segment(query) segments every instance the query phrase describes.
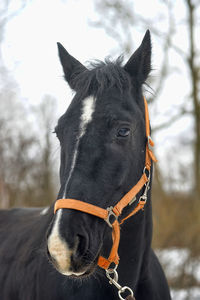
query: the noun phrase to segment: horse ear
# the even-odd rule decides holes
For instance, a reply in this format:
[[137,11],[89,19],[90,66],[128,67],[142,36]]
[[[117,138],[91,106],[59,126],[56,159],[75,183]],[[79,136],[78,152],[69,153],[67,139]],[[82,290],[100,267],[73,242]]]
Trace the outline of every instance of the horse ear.
[[140,46],[133,54],[128,61],[124,67],[124,68],[134,80],[137,80],[139,84],[143,84],[147,78],[151,70],[151,39],[150,32],[151,31],[147,30]]
[[86,70],[87,70],[86,67],[81,64],[81,63],[68,53],[66,49],[59,43],[57,43],[58,47],[58,52],[61,64],[62,65],[66,81],[67,81],[71,88],[75,90],[76,88],[75,80],[74,80],[76,76]]

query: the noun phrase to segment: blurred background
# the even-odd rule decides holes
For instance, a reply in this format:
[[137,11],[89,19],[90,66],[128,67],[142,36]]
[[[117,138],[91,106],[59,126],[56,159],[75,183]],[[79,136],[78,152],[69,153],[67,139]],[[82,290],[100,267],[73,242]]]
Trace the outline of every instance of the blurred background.
[[141,42],[146,30],[150,29],[152,36],[152,72],[147,84],[144,88],[144,93],[149,103],[153,138],[156,144],[155,150],[159,163],[154,167],[153,204],[154,232],[153,245],[165,269],[172,292],[173,299],[179,300],[186,299],[195,300],[200,299],[200,0],[151,0],[147,1],[119,0],[1,0],[0,5],[0,208],[4,209],[19,206],[48,206],[56,197],[59,187],[59,145],[53,132],[58,118],[67,108],[73,95],[64,80],[57,53],[56,42],[61,42],[71,54],[84,63],[92,59],[104,59],[107,55],[116,58],[123,53],[125,62]]

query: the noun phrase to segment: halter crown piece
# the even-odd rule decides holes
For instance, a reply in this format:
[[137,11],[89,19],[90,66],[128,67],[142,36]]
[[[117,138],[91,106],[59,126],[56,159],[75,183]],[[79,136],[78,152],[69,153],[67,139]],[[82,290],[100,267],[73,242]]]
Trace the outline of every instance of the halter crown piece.
[[[132,187],[114,207],[111,206],[105,209],[79,200],[67,198],[68,199],[59,199],[55,202],[54,211],[55,214],[58,209],[72,209],[84,212],[98,217],[104,219],[107,224],[112,228],[112,232],[113,244],[108,258],[104,258],[103,256],[99,256],[98,262],[98,266],[106,270],[106,275],[108,278],[110,283],[116,286],[118,290],[119,299],[126,299],[121,296],[126,290],[130,293],[129,297],[133,299],[133,292],[130,288],[125,286],[123,287],[119,285],[118,280],[118,275],[116,270],[119,263],[118,249],[119,245],[120,237],[120,225],[126,220],[144,208],[147,200],[147,193],[149,189],[150,181],[150,177],[151,161],[157,161],[153,153],[152,149],[154,145],[150,135],[150,126],[148,109],[148,105],[146,100],[144,96],[145,117],[146,137],[146,151],[145,164],[142,175],[138,182]],[[144,191],[137,204],[130,214],[125,217],[119,222],[118,218],[122,213],[123,209],[128,205],[130,205],[136,200],[136,196],[140,191],[144,186]],[[115,268],[109,268],[112,262],[115,264]],[[111,223],[111,219],[115,221]]]

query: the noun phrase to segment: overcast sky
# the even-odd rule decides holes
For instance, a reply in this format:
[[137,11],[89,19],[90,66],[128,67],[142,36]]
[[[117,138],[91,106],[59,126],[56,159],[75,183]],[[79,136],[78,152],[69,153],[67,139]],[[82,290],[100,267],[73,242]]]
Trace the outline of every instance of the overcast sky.
[[[56,42],[61,42],[69,52],[83,63],[88,60],[97,58],[102,59],[114,52],[120,55],[122,49],[116,50],[120,47],[117,42],[106,34],[104,30],[95,27],[89,26],[89,21],[98,19],[98,16],[94,9],[94,1],[90,0],[70,0],[66,1],[50,0],[34,0],[16,17],[11,20],[7,26],[4,48],[4,57],[9,68],[14,69],[15,77],[19,84],[21,91],[21,95],[36,104],[46,92],[52,94],[57,98],[60,98],[60,103],[59,110],[62,111],[66,94],[67,86],[62,79],[62,71],[58,60]],[[134,10],[145,18],[153,18],[159,13],[161,17],[165,8],[159,1],[149,1],[142,0],[138,1],[134,1]],[[159,70],[159,66],[162,58],[162,50],[156,37],[152,36],[153,50],[153,68]],[[135,47],[139,46],[144,35],[145,31],[137,28],[133,28],[133,38]],[[181,48],[187,48],[184,27],[180,27],[179,32],[176,36]],[[179,81],[172,79],[170,90],[165,91],[163,97],[172,93],[169,91],[174,89],[173,93],[174,97],[179,99],[178,87]],[[175,12],[181,16],[185,16],[185,11],[181,1],[176,1],[177,3]],[[167,24],[165,18],[161,18],[158,23],[159,29],[164,31]],[[170,58],[172,66],[177,58],[177,57],[173,54]],[[172,97],[170,95],[166,101],[162,101],[165,108]],[[16,0],[11,3],[16,6],[18,1]],[[154,71],[153,76],[157,76],[156,71]],[[71,101],[68,97],[67,101]]]

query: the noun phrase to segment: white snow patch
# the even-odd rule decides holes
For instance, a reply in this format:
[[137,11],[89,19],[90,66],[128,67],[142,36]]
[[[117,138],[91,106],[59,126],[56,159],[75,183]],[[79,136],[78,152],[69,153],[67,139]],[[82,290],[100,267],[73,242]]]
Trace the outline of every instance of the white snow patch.
[[185,248],[181,249],[175,248],[167,248],[169,249],[157,250],[156,249],[156,253],[165,270],[165,272],[168,278],[172,279],[178,276],[182,273],[183,269],[186,274],[194,276],[196,280],[200,282],[200,257],[198,258],[191,258],[190,255],[190,250]]
[[175,289],[171,290],[171,292],[172,300],[189,300],[187,299],[194,300],[200,300],[200,288],[198,287],[193,287],[195,288],[186,289],[188,290],[184,289],[176,290]]

